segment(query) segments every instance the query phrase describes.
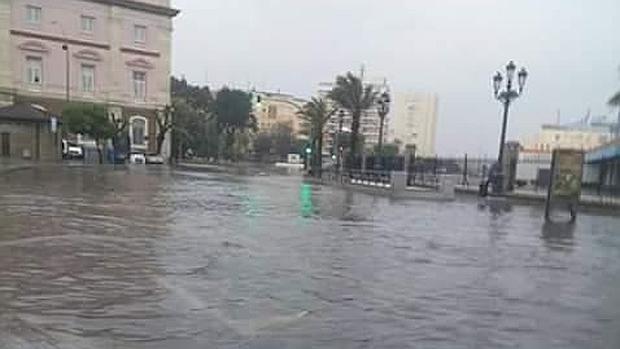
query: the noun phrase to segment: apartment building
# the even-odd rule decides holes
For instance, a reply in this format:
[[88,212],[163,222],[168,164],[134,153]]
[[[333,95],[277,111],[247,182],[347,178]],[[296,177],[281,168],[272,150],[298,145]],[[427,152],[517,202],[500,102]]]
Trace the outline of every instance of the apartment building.
[[[157,116],[170,101],[171,40],[172,20],[180,11],[170,8],[170,0],[0,0],[0,104],[33,104],[44,108],[53,114],[60,115],[68,102],[87,102],[105,105],[112,119],[129,121],[128,136],[130,143],[130,151],[147,153],[156,151]],[[164,146],[163,156],[169,155],[169,146]]]

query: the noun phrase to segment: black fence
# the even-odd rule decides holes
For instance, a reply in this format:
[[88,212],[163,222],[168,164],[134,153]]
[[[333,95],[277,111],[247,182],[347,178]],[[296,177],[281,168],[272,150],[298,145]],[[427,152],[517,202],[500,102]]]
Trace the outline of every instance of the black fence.
[[[333,172],[342,180],[367,181],[377,183],[389,183],[391,172],[407,172],[407,185],[412,186],[429,187],[438,188],[442,176],[449,175],[457,179],[457,183],[461,185],[477,187],[487,179],[491,167],[496,163],[496,159],[487,157],[463,157],[449,158],[412,156],[407,159],[403,156],[367,156],[363,158],[359,156],[352,159],[346,159],[343,173]],[[516,162],[516,172],[514,182],[512,186],[516,191],[528,191],[537,192],[546,191],[549,184],[550,171],[544,163],[539,161],[531,161],[527,160]],[[583,183],[583,196],[598,197],[602,200],[620,200],[620,185],[608,185],[597,183]],[[540,168],[532,168],[533,164],[540,164]],[[521,178],[517,175],[520,171],[525,178]],[[520,170],[520,166],[526,166],[525,170]]]
[[407,159],[403,156],[367,156],[364,158],[359,156],[351,159],[347,159],[346,164],[347,171],[351,180],[355,180],[370,181],[378,183],[389,183],[391,172],[407,172],[407,184],[410,186],[419,186],[437,188],[439,185],[439,178],[444,175],[462,175],[466,177],[463,172],[464,168],[457,159],[451,159],[435,157],[419,157],[411,156]]

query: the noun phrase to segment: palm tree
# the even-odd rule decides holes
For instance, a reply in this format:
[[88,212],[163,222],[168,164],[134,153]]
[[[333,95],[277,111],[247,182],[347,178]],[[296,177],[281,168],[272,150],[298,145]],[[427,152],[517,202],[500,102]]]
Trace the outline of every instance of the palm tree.
[[345,76],[338,76],[336,80],[336,86],[329,92],[328,97],[336,103],[338,107],[349,111],[352,118],[351,131],[350,157],[354,157],[357,154],[358,148],[360,121],[363,111],[371,108],[374,104],[377,96],[377,92],[372,85],[364,86],[362,80],[349,71]]
[[325,126],[333,114],[335,113],[336,109],[330,109],[328,103],[325,99],[313,97],[310,101],[305,104],[299,111],[298,114],[305,123],[305,130],[312,141],[314,158],[313,165],[313,173],[321,178],[322,166],[322,158],[323,138]]

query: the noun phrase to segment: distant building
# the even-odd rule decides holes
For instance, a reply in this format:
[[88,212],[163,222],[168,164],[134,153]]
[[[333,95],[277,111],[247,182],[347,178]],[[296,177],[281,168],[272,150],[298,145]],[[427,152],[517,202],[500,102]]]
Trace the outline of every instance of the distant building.
[[550,153],[555,149],[564,148],[590,150],[600,146],[608,142],[612,139],[612,133],[615,127],[615,123],[609,122],[603,117],[599,117],[592,120],[588,118],[572,123],[557,125],[553,125],[547,124],[542,126],[540,131],[536,134],[522,139],[521,144],[524,150],[532,152],[545,152]]
[[[378,110],[378,106],[375,105],[370,108],[363,111],[361,116],[359,133],[364,138],[364,146],[366,150],[372,150],[378,144],[380,129],[380,120]],[[339,125],[339,116],[338,111],[329,121],[326,128],[325,147],[326,152],[332,151]],[[385,79],[373,79],[364,81],[364,86],[373,86],[376,91],[383,91],[389,89]],[[334,87],[334,83],[319,83],[318,95],[325,98]],[[346,132],[351,130],[352,119],[349,112],[345,111],[343,122],[343,130]],[[383,132],[383,138],[385,144],[388,140],[388,136],[390,127],[390,113],[386,117]]]
[[[0,103],[7,104],[13,103],[36,104],[44,107],[52,113],[59,115],[65,107],[68,99],[72,102],[100,103],[107,106],[110,117],[119,120],[123,119],[129,122],[128,134],[130,141],[129,151],[146,153],[156,151],[157,116],[170,101],[170,86],[172,19],[179,11],[170,8],[170,0],[0,0]],[[164,155],[168,154],[169,145],[164,144]]]
[[254,113],[257,120],[259,131],[267,131],[278,124],[283,124],[289,126],[292,130],[296,137],[303,137],[302,132],[302,124],[298,112],[307,101],[307,100],[287,94],[267,92],[254,92]]
[[616,123],[608,121],[606,117],[591,118],[587,117],[576,122],[552,125],[543,125],[538,133],[522,140],[517,171],[517,179],[526,182],[540,182],[539,185],[547,185],[551,166],[552,152],[556,149],[580,149],[586,151],[588,164],[585,166],[584,183],[594,183],[598,181],[598,172],[601,168],[605,176],[612,178],[615,174],[611,165],[612,171],[607,171],[606,160],[616,161],[614,155],[610,156],[603,150],[613,137],[613,133],[616,128]]
[[390,141],[394,143],[400,144],[402,151],[408,146],[415,146],[416,154],[422,156],[426,157],[435,155],[435,147],[436,131],[438,115],[438,95],[431,93],[397,92],[393,96],[389,136]]

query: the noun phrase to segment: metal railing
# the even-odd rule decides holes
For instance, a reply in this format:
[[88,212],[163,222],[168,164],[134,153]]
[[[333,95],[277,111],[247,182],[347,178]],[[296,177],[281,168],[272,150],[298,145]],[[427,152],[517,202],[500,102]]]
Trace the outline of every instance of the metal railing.
[[365,185],[374,186],[391,186],[391,171],[371,170],[350,170],[345,173],[348,183],[353,184]]
[[431,173],[419,172],[409,172],[407,180],[407,186],[412,187],[422,187],[426,188],[439,189],[440,185],[440,175]]

